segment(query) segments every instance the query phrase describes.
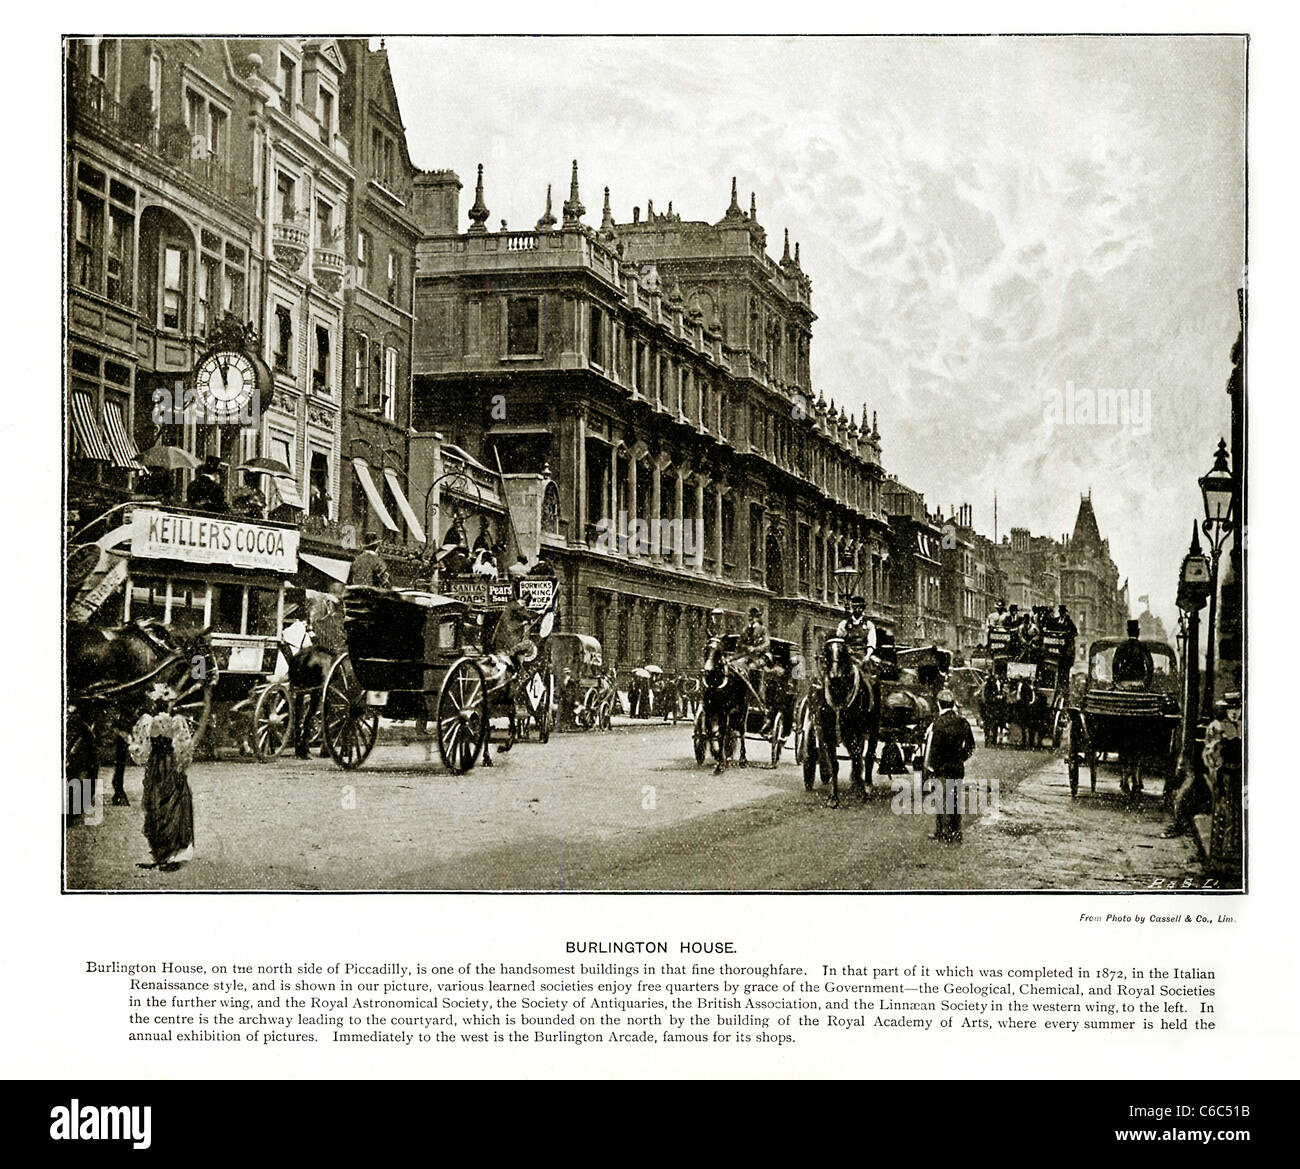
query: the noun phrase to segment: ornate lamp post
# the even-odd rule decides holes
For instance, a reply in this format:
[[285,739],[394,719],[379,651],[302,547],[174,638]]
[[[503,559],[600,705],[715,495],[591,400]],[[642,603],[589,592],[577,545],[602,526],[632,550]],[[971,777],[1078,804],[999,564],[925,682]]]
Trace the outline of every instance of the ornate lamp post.
[[1183,714],[1180,738],[1180,756],[1177,770],[1180,774],[1195,773],[1197,769],[1196,734],[1199,705],[1199,613],[1205,603],[1210,586],[1211,566],[1201,550],[1197,527],[1193,521],[1191,543],[1181,566],[1176,603],[1180,611],[1180,640],[1182,644],[1184,668]]
[[1229,467],[1225,440],[1221,438],[1215,455],[1213,468],[1199,480],[1206,517],[1202,524],[1202,529],[1210,543],[1211,557],[1211,572],[1203,712],[1206,719],[1213,718],[1214,707],[1215,647],[1219,559],[1222,549],[1234,526],[1233,505],[1235,492],[1233,480]]

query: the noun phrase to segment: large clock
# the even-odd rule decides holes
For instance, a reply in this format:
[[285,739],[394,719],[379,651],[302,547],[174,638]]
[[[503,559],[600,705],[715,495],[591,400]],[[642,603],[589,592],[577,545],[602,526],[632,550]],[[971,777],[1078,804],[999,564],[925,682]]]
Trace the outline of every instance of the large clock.
[[200,362],[196,371],[196,400],[209,423],[228,423],[242,420],[256,388],[256,371],[253,363],[247,354],[236,351],[218,351],[206,355]]

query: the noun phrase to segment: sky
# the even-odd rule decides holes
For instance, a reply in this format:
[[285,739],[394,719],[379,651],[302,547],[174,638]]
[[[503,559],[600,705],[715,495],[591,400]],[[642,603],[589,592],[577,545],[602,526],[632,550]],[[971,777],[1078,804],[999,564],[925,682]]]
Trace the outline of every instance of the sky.
[[1244,282],[1245,60],[1242,40],[1227,38],[1055,38],[649,37],[388,38],[387,45],[414,165],[461,175],[463,227],[481,161],[491,226],[532,227],[553,184],[557,214],[577,158],[587,222],[598,226],[605,185],[618,222],[631,220],[633,206],[714,222],[724,214],[735,175],[745,208],[752,192],[775,259],[787,227],[813,285],[812,389],[859,415],[864,405],[878,416],[886,472],[924,493],[932,509],[971,503],[977,528],[993,536],[996,493],[999,536],[1015,525],[1055,537],[1072,530],[1081,494],[1090,491],[1098,523],[1134,601],[1145,593],[1172,634],[1177,571],[1201,507],[1198,484],[1229,425],[1229,353],[1239,327],[1236,291]]

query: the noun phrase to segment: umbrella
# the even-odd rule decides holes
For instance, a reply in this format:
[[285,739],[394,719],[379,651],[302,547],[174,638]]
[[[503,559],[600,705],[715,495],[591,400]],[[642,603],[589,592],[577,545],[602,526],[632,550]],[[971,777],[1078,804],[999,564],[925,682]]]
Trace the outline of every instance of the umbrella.
[[648,670],[644,668],[637,668],[632,671],[633,677],[643,678],[647,678],[650,676]]
[[193,455],[179,447],[168,445],[154,445],[140,455],[138,461],[146,466],[167,471],[182,470],[196,470],[200,464],[199,460]]
[[660,666],[653,664],[648,664],[642,668],[649,674],[660,674],[663,672]]
[[249,471],[268,473],[274,475],[292,475],[291,469],[281,461],[265,456],[259,456],[242,464],[241,469]]

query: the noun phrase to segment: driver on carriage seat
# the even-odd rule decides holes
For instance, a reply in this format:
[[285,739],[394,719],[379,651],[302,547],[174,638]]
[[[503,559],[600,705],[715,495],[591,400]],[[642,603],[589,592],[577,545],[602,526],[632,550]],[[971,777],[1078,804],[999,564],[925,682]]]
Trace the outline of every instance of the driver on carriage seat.
[[1127,625],[1128,640],[1116,649],[1112,662],[1112,678],[1115,685],[1130,688],[1149,689],[1154,671],[1154,664],[1151,652],[1140,642],[1140,623],[1136,620],[1128,620]]
[[771,663],[769,637],[761,617],[761,609],[757,606],[751,606],[749,613],[749,623],[740,637],[736,663],[742,670],[750,687],[760,702],[764,704],[765,682],[765,671]]
[[877,646],[877,632],[873,622],[866,614],[865,599],[860,595],[855,595],[851,598],[849,615],[840,621],[836,630],[836,636],[844,639],[849,650],[859,667],[864,669],[875,653]]
[[489,658],[491,666],[487,679],[490,685],[496,685],[507,673],[512,677],[518,674],[523,662],[535,654],[536,647],[530,636],[531,627],[540,622],[544,614],[535,613],[522,603],[519,597],[518,582],[506,607],[501,613],[493,635],[492,646],[493,651]]

